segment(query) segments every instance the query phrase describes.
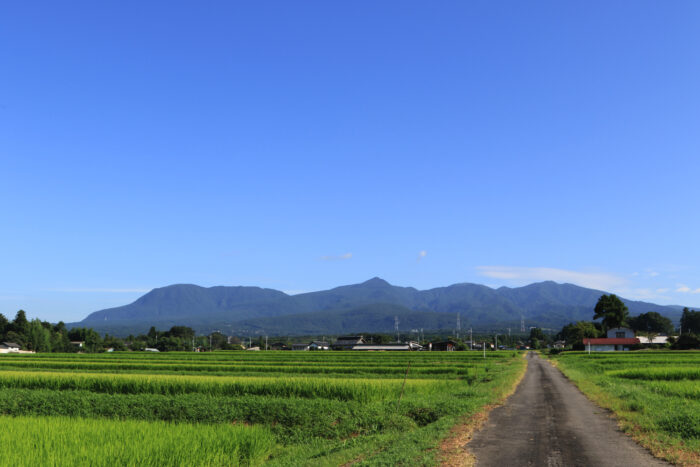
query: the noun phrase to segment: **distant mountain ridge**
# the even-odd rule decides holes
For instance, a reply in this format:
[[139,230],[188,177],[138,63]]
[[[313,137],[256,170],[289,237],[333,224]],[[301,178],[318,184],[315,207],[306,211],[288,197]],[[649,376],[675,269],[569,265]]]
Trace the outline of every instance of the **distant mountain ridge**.
[[[394,328],[394,316],[398,316],[402,330],[422,328],[433,330],[455,328],[457,313],[460,313],[462,328],[519,330],[522,315],[527,325],[558,329],[572,321],[592,319],[594,306],[603,291],[547,281],[516,288],[502,287],[495,289],[480,284],[464,283],[426,290],[391,285],[383,279],[376,277],[362,283],[337,287],[329,290],[292,295],[276,290],[257,287],[231,286],[202,287],[190,284],[177,284],[154,289],[130,304],[94,312],[81,321],[68,326],[83,326],[116,335],[146,332],[151,325],[163,330],[177,324],[190,326],[201,332],[217,330],[230,334],[267,334],[271,335],[334,334],[353,332],[391,332]],[[623,299],[633,315],[655,310],[677,322],[680,317],[680,308]]]

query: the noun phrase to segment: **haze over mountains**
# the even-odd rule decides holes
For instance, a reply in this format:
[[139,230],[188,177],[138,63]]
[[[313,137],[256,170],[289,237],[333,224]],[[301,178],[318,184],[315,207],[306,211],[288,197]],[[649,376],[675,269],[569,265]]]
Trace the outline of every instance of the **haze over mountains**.
[[[154,289],[130,304],[94,312],[80,322],[68,325],[91,327],[99,331],[117,335],[144,333],[153,325],[162,330],[175,325],[190,326],[200,332],[219,330],[227,334],[246,335],[256,334],[283,335],[334,334],[363,332],[393,332],[395,315],[400,319],[400,329],[450,330],[455,328],[457,313],[460,314],[462,329],[472,328],[482,330],[511,328],[519,331],[521,315],[525,319],[526,325],[557,329],[572,321],[592,319],[594,306],[603,291],[547,281],[516,288],[502,287],[495,289],[479,284],[465,283],[421,291],[411,287],[398,287],[376,277],[363,283],[343,286],[328,290],[294,295],[271,289],[237,286],[229,287],[221,286],[206,288],[189,284],[178,284]],[[654,310],[678,322],[682,308],[623,299],[632,316]]]

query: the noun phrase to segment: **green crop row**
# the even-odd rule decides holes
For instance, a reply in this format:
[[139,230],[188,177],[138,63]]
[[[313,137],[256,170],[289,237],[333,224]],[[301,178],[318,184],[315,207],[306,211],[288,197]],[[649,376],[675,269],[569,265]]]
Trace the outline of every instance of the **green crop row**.
[[630,379],[655,380],[673,381],[676,380],[700,380],[700,367],[681,367],[673,366],[669,367],[657,368],[647,366],[646,368],[640,368],[620,370],[608,371],[607,374],[614,377]]
[[[524,366],[521,356],[508,352],[487,354],[487,359],[464,353],[363,354],[344,352],[217,352],[206,354],[180,353],[159,354],[133,353],[0,356],[0,413],[47,426],[53,421],[72,420],[104,426],[105,430],[126,433],[118,442],[104,436],[105,445],[95,449],[88,442],[82,456],[47,457],[50,450],[62,451],[54,445],[39,448],[27,458],[33,465],[79,464],[104,465],[147,465],[161,455],[165,465],[193,443],[211,453],[200,457],[183,455],[180,464],[211,465],[237,465],[264,462],[275,466],[344,464],[358,457],[370,465],[406,464],[425,465],[435,463],[435,445],[458,419],[501,397]],[[119,423],[140,422],[163,439],[144,446],[150,437]],[[102,434],[77,426],[53,425],[54,429],[77,433],[97,440]],[[245,441],[246,432],[260,438],[263,448],[255,452]],[[212,431],[231,441],[228,451],[219,450]],[[2,464],[29,465],[10,455],[0,458]],[[115,445],[120,443],[134,452],[133,460],[125,458]],[[196,431],[203,434],[182,442],[176,438]],[[229,428],[252,429],[239,435],[229,432]],[[30,443],[41,437],[28,429]],[[60,441],[71,447],[75,441],[68,436]],[[404,387],[404,375],[410,361],[410,370]],[[179,447],[167,447],[168,438]],[[18,444],[21,451],[30,449],[23,444]],[[160,450],[177,453],[169,457]],[[256,376],[240,376],[248,371]],[[210,370],[222,376],[209,375]]]
[[[284,397],[317,398],[364,401],[396,398],[402,386],[402,380],[398,379],[367,380],[290,377],[222,377],[179,375],[146,375],[91,373],[78,373],[74,374],[43,372],[21,372],[7,371],[0,373],[0,388],[13,388],[67,390],[79,390],[115,394],[139,394],[144,393],[167,394],[179,394],[196,393],[221,396],[262,395]],[[412,380],[407,382],[405,390],[409,392],[417,390],[423,393],[440,390],[445,385],[436,381],[424,380]]]
[[258,426],[251,427],[238,425],[219,426],[172,424],[164,422],[120,421],[58,417],[2,417],[3,428],[0,432],[0,465],[38,466],[47,465],[133,466],[232,465],[258,465],[268,457],[275,444],[274,438],[268,429]]

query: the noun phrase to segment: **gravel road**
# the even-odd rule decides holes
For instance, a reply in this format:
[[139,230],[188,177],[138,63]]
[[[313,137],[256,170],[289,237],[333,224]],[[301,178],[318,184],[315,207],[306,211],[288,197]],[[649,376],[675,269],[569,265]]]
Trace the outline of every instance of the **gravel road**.
[[525,376],[514,394],[501,406],[492,411],[487,422],[466,447],[477,457],[477,467],[494,466],[547,466],[551,467],[590,466],[600,467],[657,466],[671,465],[653,457],[618,429],[615,421],[608,412],[591,403],[562,373],[532,351],[528,356],[528,366]]

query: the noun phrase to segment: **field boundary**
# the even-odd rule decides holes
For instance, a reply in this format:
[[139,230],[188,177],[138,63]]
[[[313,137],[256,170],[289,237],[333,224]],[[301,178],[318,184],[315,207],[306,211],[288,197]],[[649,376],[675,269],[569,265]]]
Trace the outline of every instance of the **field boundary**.
[[626,416],[626,412],[619,408],[622,400],[606,392],[593,381],[572,379],[566,371],[571,370],[559,365],[559,361],[551,359],[548,355],[546,360],[554,367],[562,373],[566,379],[572,383],[587,399],[606,412],[615,420],[619,429],[625,433],[640,446],[647,450],[650,454],[659,459],[678,465],[687,467],[700,466],[700,454],[693,453],[683,450],[674,449],[648,435],[631,417]]

